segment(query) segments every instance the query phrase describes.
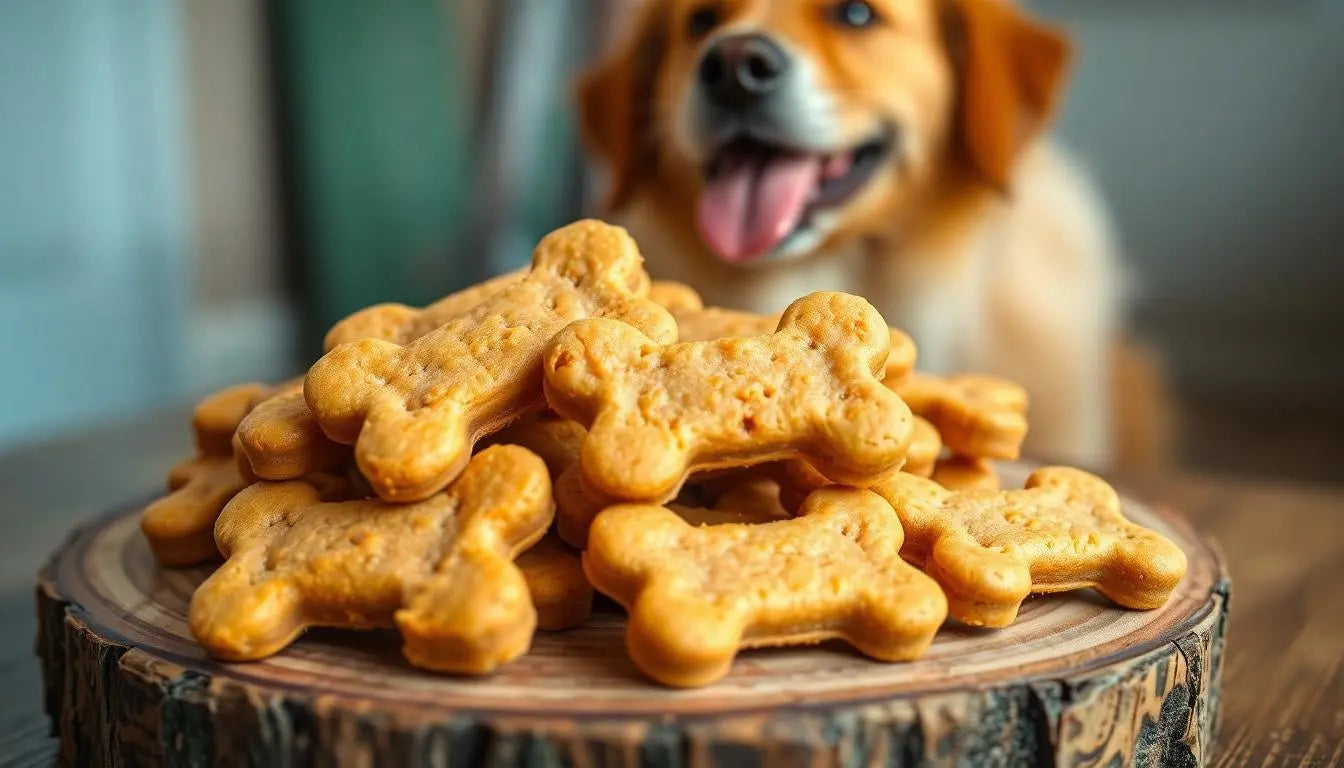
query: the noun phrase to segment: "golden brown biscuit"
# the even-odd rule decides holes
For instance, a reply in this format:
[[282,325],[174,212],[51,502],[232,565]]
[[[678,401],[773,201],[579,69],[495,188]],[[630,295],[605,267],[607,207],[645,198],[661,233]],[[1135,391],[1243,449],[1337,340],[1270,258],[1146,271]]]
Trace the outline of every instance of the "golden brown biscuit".
[[[142,512],[140,523],[141,530],[158,564],[164,567],[188,567],[218,559],[220,555],[214,537],[215,522],[228,502],[257,479],[241,471],[242,464],[234,457],[203,456],[183,462],[173,468],[169,476],[170,493],[148,505]],[[303,479],[317,487],[323,501],[337,501],[360,496],[360,490],[342,474],[314,473]]]
[[388,303],[371,306],[354,313],[335,324],[328,332],[324,340],[323,351],[330,351],[341,344],[368,338],[379,339],[400,344],[406,344],[471,310],[504,287],[522,278],[527,270],[516,270],[468,287],[447,296],[422,309],[418,309],[397,303]]
[[[334,449],[313,418],[302,396],[303,382],[301,377],[292,388],[285,386],[283,393],[300,392],[298,398],[289,397],[270,404],[250,423],[245,423],[243,448],[250,464],[255,456],[257,466],[252,470],[265,479],[278,480],[298,478],[317,467],[325,467],[344,458],[344,452]],[[502,289],[519,281],[526,275],[527,270],[516,270],[468,287],[447,296],[422,309],[396,303],[381,304],[363,309],[345,318],[330,329],[324,341],[324,352],[342,344],[363,339],[379,339],[403,345],[470,311]]]
[[957,456],[951,456],[938,460],[930,477],[936,482],[949,490],[997,490],[1001,488],[1000,477],[993,463],[988,460]]
[[554,410],[589,427],[579,460],[584,482],[594,492],[615,499],[661,503],[673,497],[689,472],[803,457],[834,481],[858,485],[873,481],[902,464],[912,431],[912,417],[903,402],[875,376],[884,368],[890,338],[879,314],[861,298],[841,293],[816,293],[798,300],[786,311],[775,334],[662,346],[628,325],[603,318],[574,323],[556,336],[544,360],[546,399]]
[[229,456],[232,450],[231,439],[243,417],[252,409],[255,398],[268,392],[272,389],[260,383],[246,383],[227,388],[206,397],[194,407],[192,417],[192,428],[197,450],[202,456]]
[[561,631],[579,626],[587,620],[592,608],[593,591],[582,569],[579,555],[552,534],[548,534],[517,558],[517,564],[525,579],[537,616],[537,629],[549,631]]
[[[772,333],[777,329],[780,316],[759,314],[715,307],[669,307],[677,321],[680,341],[708,341],[733,337],[764,335]],[[915,364],[917,351],[913,340],[900,329],[890,328],[891,340],[885,372],[883,377],[888,386],[904,381],[913,370]]]
[[220,391],[203,399],[193,410],[192,427],[198,456],[180,463],[171,470],[168,479],[168,494],[147,506],[142,513],[140,523],[142,533],[159,564],[168,567],[184,567],[208,561],[218,556],[213,539],[213,523],[229,499],[249,483],[248,478],[240,474],[232,457],[232,440],[239,422],[247,412],[253,399],[270,390],[262,384],[243,384]]
[[142,513],[140,523],[141,530],[158,563],[166,567],[186,567],[218,558],[213,532],[215,520],[228,502],[250,482],[242,477],[232,456],[201,456],[181,463],[174,467],[169,476],[169,494],[148,505]]
[[[330,351],[341,344],[368,338],[380,339],[404,345],[467,313],[490,297],[527,275],[527,269],[520,269],[491,278],[448,295],[421,309],[397,303],[384,303],[360,310],[340,321],[330,329],[324,340],[324,352]],[[645,272],[630,273],[628,286],[633,294],[663,304],[654,294],[677,306],[699,306],[699,296],[688,285],[662,280],[652,286]]]
[[557,480],[564,470],[578,461],[580,449],[587,432],[582,426],[547,409],[542,409],[525,416],[487,439],[487,444],[514,444],[523,446],[540,456],[547,465],[553,480]]
[[1123,607],[1148,610],[1163,605],[1186,572],[1186,556],[1173,542],[1122,517],[1118,495],[1103,481],[1081,470],[1052,467],[1037,470],[1027,480],[1024,491],[948,491],[931,480],[899,474],[873,489],[894,506],[907,532],[901,555],[923,567],[947,594],[951,614],[966,623],[994,627],[1008,626],[1015,620],[1020,603],[1031,593],[1059,592],[1093,587]]
[[1027,431],[1027,394],[1021,387],[1007,380],[986,375],[968,374],[943,378],[916,372],[899,383],[894,389],[908,404],[913,413],[930,421],[936,428],[944,443],[954,454],[976,458],[1017,459]]
[[625,230],[595,221],[582,221],[553,232],[538,245],[529,274],[505,286],[465,314],[404,346],[376,338],[340,344],[311,367],[305,383],[305,398],[322,429],[333,440],[354,445],[358,466],[380,498],[402,502],[425,498],[451,481],[465,464],[476,441],[506,425],[541,402],[540,369],[542,351],[557,331],[574,320],[598,316],[625,321],[665,343],[675,339],[675,324],[664,308],[634,295],[629,287],[643,274],[642,257]]
[[828,487],[809,496],[797,518],[757,525],[692,526],[669,510],[655,506],[621,505],[605,509],[594,522],[582,563],[593,585],[625,606],[629,612],[626,642],[631,659],[653,679],[674,686],[703,686],[724,676],[739,648],[809,644],[839,637],[875,659],[894,661],[916,658],[928,646],[946,614],[946,601],[937,584],[901,559],[902,528],[891,507],[871,491]]
[[656,280],[651,283],[648,295],[649,299],[662,306],[674,315],[678,313],[695,311],[703,308],[703,302],[699,294],[690,286],[680,282],[664,280]]
[[305,400],[301,381],[259,403],[242,421],[237,430],[238,443],[252,475],[265,480],[280,480],[297,479],[314,472],[335,471],[350,459],[351,448],[328,439],[313,416]]
[[229,660],[257,659],[279,652],[311,625],[358,628],[396,625],[405,640],[404,653],[413,664],[435,670],[481,674],[526,652],[537,620],[525,578],[512,559],[543,536],[552,518],[549,477],[542,461],[519,446],[496,446],[479,453],[448,491],[416,504],[394,505],[375,500],[323,504],[318,488],[304,481],[255,484],[236,497],[221,514],[214,533],[226,562],[195,592],[188,612],[191,632],[210,654]]

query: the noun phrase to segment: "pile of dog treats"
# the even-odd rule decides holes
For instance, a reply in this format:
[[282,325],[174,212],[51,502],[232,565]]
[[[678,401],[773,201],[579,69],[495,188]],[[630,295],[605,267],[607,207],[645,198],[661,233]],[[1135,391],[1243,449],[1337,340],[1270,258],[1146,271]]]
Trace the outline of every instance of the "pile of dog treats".
[[461,674],[485,674],[527,652],[535,631],[572,629],[588,618],[595,588],[626,608],[628,654],[649,677],[674,686],[704,685],[725,675],[738,649],[843,640],[874,660],[901,661],[920,656],[948,616],[976,626],[1009,626],[1027,595],[1093,587],[1125,608],[1150,609],[1163,604],[1185,573],[1186,557],[1172,542],[1123,518],[1115,491],[1093,475],[1059,466],[1037,470],[1022,489],[1001,491],[992,460],[1016,458],[1026,430],[1026,395],[1012,383],[985,376],[935,377],[914,372],[915,346],[860,297],[822,292],[799,298],[778,318],[705,307],[686,285],[650,282],[633,239],[617,226],[583,220],[548,235],[535,250],[532,267],[456,293],[422,309],[391,303],[362,310],[330,329],[323,354],[303,379],[274,386],[242,385],[208,397],[193,414],[198,455],[172,470],[169,494],[143,510],[142,531],[162,567],[183,567],[224,560],[191,599],[189,627],[206,652],[226,660],[251,660],[277,653],[311,626],[397,628],[412,665]]

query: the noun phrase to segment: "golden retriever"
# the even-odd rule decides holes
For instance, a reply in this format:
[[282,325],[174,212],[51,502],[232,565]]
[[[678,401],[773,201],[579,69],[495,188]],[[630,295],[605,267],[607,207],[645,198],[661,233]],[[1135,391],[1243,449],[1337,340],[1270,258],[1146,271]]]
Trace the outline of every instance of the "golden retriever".
[[1029,18],[1005,0],[646,0],[619,48],[585,75],[579,87],[579,118],[586,145],[609,169],[609,212],[636,235],[654,276],[688,282],[714,304],[775,312],[799,295],[822,289],[858,292],[919,343],[921,368],[935,372],[974,371],[1004,375],[1024,383],[1033,399],[1029,453],[1098,466],[1112,461],[1120,439],[1113,428],[1112,375],[1121,279],[1106,215],[1088,179],[1043,132],[1055,112],[1072,48],[1064,34]]

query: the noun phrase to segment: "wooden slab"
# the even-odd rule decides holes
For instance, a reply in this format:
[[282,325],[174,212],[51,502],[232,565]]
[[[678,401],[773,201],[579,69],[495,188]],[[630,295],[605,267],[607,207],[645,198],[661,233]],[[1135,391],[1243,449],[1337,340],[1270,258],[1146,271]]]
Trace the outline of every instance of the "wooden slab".
[[[274,658],[242,665],[209,660],[190,639],[184,618],[191,593],[209,569],[158,570],[137,530],[138,505],[122,507],[76,531],[48,562],[38,587],[38,653],[43,664],[46,709],[61,740],[62,762],[88,764],[550,766],[714,765],[1201,765],[1208,759],[1216,718],[1228,583],[1216,550],[1173,511],[1125,498],[1126,515],[1177,540],[1190,557],[1190,572],[1167,606],[1147,613],[1118,609],[1091,591],[1030,599],[1012,628],[982,631],[949,622],[922,660],[890,665],[866,660],[842,645],[743,652],[726,680],[704,689],[674,692],[647,682],[624,656],[621,615],[601,612],[577,631],[537,635],[530,653],[487,679],[457,678],[422,672],[403,662],[395,632],[314,631]],[[1026,469],[1013,466],[1004,480],[1020,483]]]

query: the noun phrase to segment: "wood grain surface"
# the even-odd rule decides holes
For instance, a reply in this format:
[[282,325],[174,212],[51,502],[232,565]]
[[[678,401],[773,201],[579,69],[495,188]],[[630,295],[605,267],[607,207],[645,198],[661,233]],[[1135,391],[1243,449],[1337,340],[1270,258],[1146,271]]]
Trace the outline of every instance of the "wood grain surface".
[[[1218,704],[1228,582],[1215,552],[1180,515],[1125,499],[1126,515],[1173,538],[1188,554],[1192,568],[1167,605],[1152,611],[1126,611],[1089,592],[1032,598],[1010,628],[990,631],[948,624],[922,659],[904,664],[876,664],[839,645],[743,653],[726,679],[705,688],[679,692],[649,683],[638,674],[623,653],[623,621],[617,612],[599,615],[578,630],[536,636],[530,653],[484,679],[428,674],[403,662],[393,633],[314,632],[268,660],[224,665],[205,656],[186,631],[186,605],[208,568],[166,570],[156,567],[139,532],[137,503],[82,528],[54,556],[38,584],[38,652],[43,661],[46,709],[57,725],[62,762],[105,764],[291,764],[505,766],[620,765],[960,765],[1013,766],[1026,764],[1183,766],[1204,764],[1211,749]],[[1026,468],[1004,467],[1006,481],[1020,485]]]
[[1334,768],[1344,765],[1344,489],[1217,478],[1186,478],[1138,484],[1143,494],[1169,502],[1215,538],[1226,557],[1235,586],[1224,675],[1222,715],[1214,765],[1224,768]]
[[[1127,484],[1142,496],[1168,501],[1219,542],[1236,585],[1223,673],[1222,714],[1211,765],[1334,768],[1344,763],[1344,611],[1339,608],[1344,585],[1344,488],[1241,478],[1186,476],[1152,478]],[[181,413],[166,413],[130,428],[116,426],[0,457],[0,521],[8,535],[0,538],[0,706],[0,765],[49,765],[55,758],[57,741],[48,735],[33,644],[35,626],[31,591],[38,566],[76,520],[88,518],[112,500],[129,498],[161,482],[163,469],[189,449]],[[70,467],[79,467],[79,483],[68,482]]]

